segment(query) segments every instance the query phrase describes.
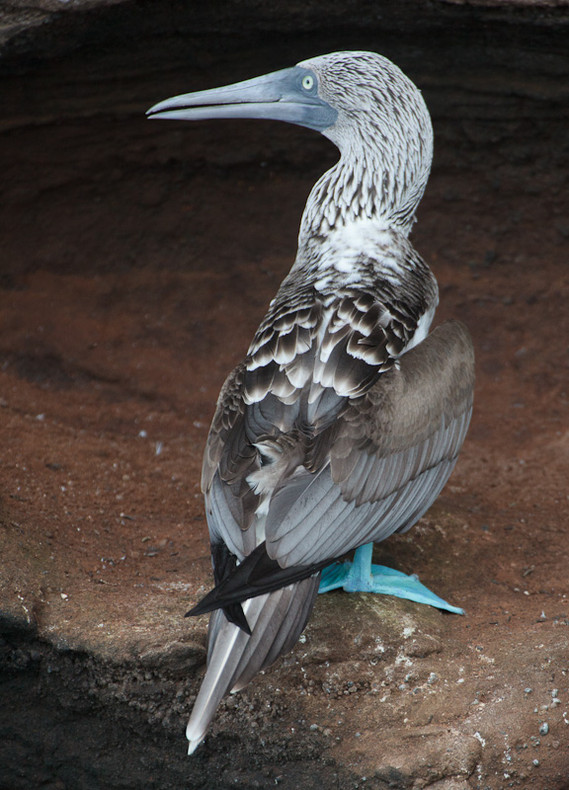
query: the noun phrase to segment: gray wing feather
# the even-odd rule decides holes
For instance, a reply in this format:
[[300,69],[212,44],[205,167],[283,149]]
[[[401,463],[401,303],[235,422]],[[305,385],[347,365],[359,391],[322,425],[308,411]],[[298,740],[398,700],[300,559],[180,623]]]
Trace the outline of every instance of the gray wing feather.
[[220,539],[224,541],[231,552],[241,560],[255,548],[255,537],[252,530],[241,530],[239,521],[234,512],[242,501],[241,498],[232,496],[227,486],[223,485],[217,473],[213,479],[206,495],[206,510],[208,517],[208,523],[212,542]]
[[466,434],[472,409],[474,378],[474,358],[469,333],[459,322],[447,322],[399,360],[399,367],[382,374],[366,395],[353,401],[343,414],[331,441],[328,463],[317,473],[295,483],[295,502],[279,491],[274,495],[265,525],[268,553],[284,567],[309,564],[342,554],[369,541],[379,541],[396,531],[406,530],[431,506],[449,477]]

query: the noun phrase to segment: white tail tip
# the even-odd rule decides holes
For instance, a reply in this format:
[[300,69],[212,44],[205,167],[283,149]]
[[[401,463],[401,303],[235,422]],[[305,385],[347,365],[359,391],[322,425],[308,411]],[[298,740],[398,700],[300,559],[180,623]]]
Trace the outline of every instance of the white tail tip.
[[196,739],[192,738],[188,738],[189,743],[188,746],[188,753],[187,751],[188,756],[193,754],[199,746],[203,741],[205,736]]

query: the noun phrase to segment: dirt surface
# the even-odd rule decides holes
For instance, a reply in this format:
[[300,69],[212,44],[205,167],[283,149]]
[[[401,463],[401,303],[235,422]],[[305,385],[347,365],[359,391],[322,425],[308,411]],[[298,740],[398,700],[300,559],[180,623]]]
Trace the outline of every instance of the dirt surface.
[[490,123],[439,127],[435,167],[412,240],[436,273],[442,294],[436,321],[458,317],[471,329],[477,353],[476,403],[472,426],[456,470],[438,502],[411,532],[376,547],[376,560],[418,576],[442,596],[467,610],[461,618],[407,602],[366,595],[327,594],[319,599],[305,635],[294,651],[221,708],[206,744],[192,760],[185,759],[183,729],[203,672],[206,619],[185,620],[182,615],[211,584],[207,534],[199,485],[201,457],[217,394],[225,375],[242,356],[262,315],[293,260],[298,222],[310,186],[336,155],[327,145],[305,131],[249,122],[186,126],[144,122],[139,116],[82,118],[18,125],[2,133],[2,251],[0,319],[0,435],[2,671],[4,701],[0,721],[0,788],[19,788],[321,787],[562,790],[569,787],[569,599],[567,521],[569,465],[569,277],[569,201],[566,130],[545,114],[538,125],[515,122],[498,130]]

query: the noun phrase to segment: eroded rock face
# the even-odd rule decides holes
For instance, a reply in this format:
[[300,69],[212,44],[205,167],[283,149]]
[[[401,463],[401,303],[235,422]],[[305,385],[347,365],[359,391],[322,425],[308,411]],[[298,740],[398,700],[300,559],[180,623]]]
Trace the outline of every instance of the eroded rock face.
[[[501,115],[512,102],[504,101],[506,95],[566,102],[566,33],[569,22],[568,0],[439,0],[428,4],[415,0],[401,4],[395,0],[383,0],[380,6],[355,0],[348,8],[342,0],[329,0],[324,14],[320,3],[272,4],[253,1],[195,5],[157,1],[145,8],[130,0],[29,0],[25,3],[5,2],[0,10],[0,67],[63,56],[78,50],[102,54],[111,52],[119,75],[117,54],[126,53],[125,65],[140,57],[137,67],[148,70],[204,69],[235,58],[235,66],[259,63],[283,65],[304,57],[335,49],[365,47],[379,51],[423,75],[423,87],[435,84],[446,93],[445,107],[457,95],[463,99],[471,90],[486,96],[489,115]],[[502,102],[490,100],[500,95]]]
[[[569,623],[565,510],[569,465],[567,450],[567,256],[569,240],[567,105],[561,45],[564,9],[466,8],[444,3],[424,9],[407,4],[353,13],[350,29],[321,26],[317,4],[287,9],[280,23],[267,6],[228,5],[214,18],[160,5],[144,15],[130,3],[94,9],[82,4],[41,3],[26,8],[51,15],[33,30],[7,38],[2,62],[5,111],[0,122],[2,268],[0,274],[0,434],[2,678],[0,725],[0,785],[12,788],[264,787],[439,788],[566,787],[569,774],[568,719]],[[190,761],[185,756],[184,724],[198,687],[205,657],[205,618],[188,621],[182,615],[212,582],[199,482],[201,455],[219,386],[246,346],[294,256],[298,222],[307,192],[336,153],[307,131],[262,123],[189,125],[147,123],[142,114],[154,101],[180,91],[245,78],[339,46],[382,50],[404,66],[423,89],[435,117],[436,164],[414,233],[414,243],[434,269],[441,287],[440,320],[454,316],[467,322],[475,339],[478,369],[475,417],[459,466],[437,504],[414,530],[377,548],[377,560],[418,575],[434,589],[468,611],[464,619],[393,599],[332,594],[320,598],[301,643],[247,690],[224,701],[206,744]],[[332,2],[327,20],[345,20],[346,12]]]

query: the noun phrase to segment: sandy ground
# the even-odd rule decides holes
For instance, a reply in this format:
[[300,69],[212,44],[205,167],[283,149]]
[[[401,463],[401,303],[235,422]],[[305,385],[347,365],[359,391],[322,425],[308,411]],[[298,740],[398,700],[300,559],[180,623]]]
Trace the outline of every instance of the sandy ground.
[[[265,787],[476,788],[527,787],[556,790],[569,787],[569,599],[567,521],[569,465],[569,277],[569,190],[554,138],[525,145],[523,124],[494,139],[469,127],[444,134],[412,240],[438,277],[442,298],[436,321],[458,317],[471,329],[477,353],[476,405],[471,429],[455,473],[437,503],[415,529],[376,548],[377,560],[418,576],[440,594],[466,610],[466,617],[447,615],[407,602],[337,593],[320,598],[302,643],[241,695],[223,704],[208,742],[192,763],[184,762],[183,726],[203,669],[206,619],[184,620],[183,613],[211,583],[207,539],[199,481],[202,451],[220,384],[241,355],[294,256],[298,220],[311,185],[335,153],[302,130],[250,124],[184,127],[111,116],[17,128],[2,135],[2,250],[0,320],[0,462],[3,639],[5,693],[23,701],[20,715],[2,719],[4,788],[137,787],[145,753],[162,755],[143,775],[146,787]],[[101,744],[119,719],[130,746]],[[90,722],[80,748],[70,745],[84,717]]]

